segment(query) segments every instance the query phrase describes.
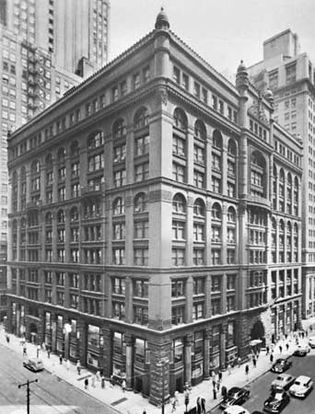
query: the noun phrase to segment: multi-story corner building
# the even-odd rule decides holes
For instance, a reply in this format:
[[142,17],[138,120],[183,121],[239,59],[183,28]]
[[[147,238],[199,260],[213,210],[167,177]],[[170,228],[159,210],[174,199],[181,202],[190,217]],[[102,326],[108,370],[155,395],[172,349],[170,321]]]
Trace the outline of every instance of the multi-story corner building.
[[5,27],[24,40],[54,55],[54,64],[64,70],[86,76],[97,70],[107,62],[108,56],[108,40],[109,0],[95,0],[91,1],[81,0],[2,0],[0,6],[1,21]]
[[[272,92],[262,96],[250,85],[245,65],[238,67],[236,87],[227,81],[171,31],[166,16],[162,10],[156,20],[155,29],[124,53],[10,136],[9,145],[9,169],[12,191],[11,195],[8,326],[10,331],[38,342],[44,342],[54,351],[91,368],[103,370],[106,377],[112,375],[118,380],[126,379],[127,387],[142,392],[154,403],[188,383],[194,385],[208,377],[211,370],[224,366],[249,352],[253,340],[269,341],[281,333],[286,333],[299,325],[301,298],[301,144],[274,122]],[[286,149],[286,155],[280,151],[280,145]]]
[[[302,209],[303,223],[302,227],[303,247],[303,318],[315,317],[315,164],[313,155],[315,151],[315,88],[315,79],[314,66],[305,52],[301,54],[297,35],[292,33],[291,30],[287,30],[265,41],[263,46],[264,50],[263,60],[250,68],[249,72],[253,81],[259,89],[264,90],[267,86],[273,91],[275,102],[275,120],[296,137],[304,142],[303,165],[304,169],[302,191]],[[281,146],[279,150],[285,155],[292,157],[291,153],[286,154],[286,149]]]

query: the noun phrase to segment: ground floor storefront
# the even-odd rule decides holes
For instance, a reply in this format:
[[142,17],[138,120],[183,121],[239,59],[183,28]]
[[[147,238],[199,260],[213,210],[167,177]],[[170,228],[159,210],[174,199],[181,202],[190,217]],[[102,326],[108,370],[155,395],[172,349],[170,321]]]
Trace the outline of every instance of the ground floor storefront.
[[[157,332],[141,326],[127,324],[121,321],[86,315],[78,312],[58,308],[44,304],[39,304],[19,298],[9,297],[7,327],[8,331],[37,344],[44,344],[50,351],[73,361],[80,360],[81,365],[101,372],[107,377],[120,384],[124,379],[128,388],[147,396],[152,403],[157,404],[161,401],[163,387],[165,397],[173,395],[176,390],[182,392],[186,385],[193,386],[208,378],[213,370],[225,369],[236,362],[237,358],[246,359],[251,349],[250,341],[259,339],[263,345],[272,338],[272,313],[270,308],[252,310],[244,313],[236,312],[187,325],[177,326],[164,332]],[[293,329],[297,317],[293,305],[289,308],[293,319],[285,322],[286,329]]]

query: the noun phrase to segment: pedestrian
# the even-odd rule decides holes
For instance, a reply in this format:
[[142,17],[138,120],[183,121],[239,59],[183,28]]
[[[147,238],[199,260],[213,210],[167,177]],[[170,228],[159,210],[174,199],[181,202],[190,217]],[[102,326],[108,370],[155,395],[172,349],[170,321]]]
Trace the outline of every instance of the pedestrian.
[[213,389],[213,399],[216,400],[217,398],[217,394],[215,386]]
[[49,344],[47,347],[47,356],[49,360],[50,358],[51,350]]
[[220,389],[221,383],[218,381],[217,384],[217,390],[219,393]]
[[237,359],[238,367],[240,368],[241,363],[241,359],[239,356]]
[[216,388],[216,382],[214,378],[212,381],[213,388]]
[[227,395],[227,387],[223,385],[221,388],[221,394],[223,399],[225,399]]
[[11,343],[10,342],[10,338],[8,334],[7,333],[6,338],[7,344]]
[[61,366],[63,362],[63,358],[61,353],[59,356],[59,362]]
[[124,378],[122,382],[122,387],[123,393],[125,393],[126,387],[126,382]]
[[196,403],[197,407],[197,414],[201,414],[201,398],[198,396]]
[[23,356],[25,356],[26,358],[27,354],[27,348],[25,344],[23,346]]
[[201,400],[201,410],[202,414],[206,414],[205,400],[206,399],[202,397]]
[[41,346],[39,344],[36,349],[37,349],[37,358],[39,358],[40,352],[41,350]]
[[222,376],[223,374],[221,370],[219,370],[218,375],[218,382],[222,382]]
[[99,382],[101,380],[101,376],[100,371],[97,371],[96,374],[96,380]]
[[66,366],[68,372],[70,369],[70,361],[68,358],[66,361]]
[[273,359],[274,359],[272,352],[270,355],[270,362],[273,363]]
[[80,362],[78,359],[76,365],[78,375],[80,376],[81,372],[81,367]]
[[95,375],[93,375],[91,381],[92,387],[95,388],[95,382],[96,378]]
[[229,375],[231,375],[231,366],[230,362],[227,366],[228,374]]
[[245,373],[247,377],[249,373],[249,366],[247,363],[245,367]]
[[171,412],[177,411],[176,410],[176,401],[174,396],[171,400],[171,404],[172,408]]
[[41,348],[44,352],[46,349],[46,345],[44,341],[41,346]]
[[286,349],[288,352],[289,348],[289,343],[286,343]]
[[285,334],[285,338],[287,341],[288,335],[288,334]]
[[256,367],[256,365],[257,361],[255,357],[253,357],[253,365],[255,369]]
[[84,381],[84,387],[86,391],[88,389],[89,381],[87,377]]
[[101,388],[104,389],[105,387],[105,378],[103,374],[101,377]]
[[179,392],[177,390],[174,392],[174,396],[176,403],[177,406],[179,403]]
[[279,345],[279,350],[282,355],[282,347],[283,346]]
[[267,346],[266,349],[266,355],[268,355],[270,350],[269,346]]

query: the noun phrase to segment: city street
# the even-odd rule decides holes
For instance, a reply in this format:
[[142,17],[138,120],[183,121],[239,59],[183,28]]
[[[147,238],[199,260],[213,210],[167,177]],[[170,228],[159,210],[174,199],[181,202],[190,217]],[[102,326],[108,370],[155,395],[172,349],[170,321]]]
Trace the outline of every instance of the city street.
[[[276,378],[276,374],[269,371],[254,382],[250,384],[251,396],[250,398],[243,406],[251,412],[255,410],[263,411],[263,407],[264,401],[269,397],[270,386],[271,382]],[[308,356],[304,357],[292,357],[293,363],[292,367],[286,372],[291,374],[296,377],[300,375],[305,375],[314,378],[315,374],[315,350],[312,350]],[[315,402],[315,389],[303,400],[292,398],[288,406],[283,411],[284,414],[309,414],[314,412]],[[216,414],[222,413],[222,409],[217,409],[209,412]]]
[[24,383],[28,380],[31,381],[38,377],[38,383],[31,384],[31,414],[96,414],[94,413],[110,414],[116,411],[92,398],[80,390],[70,385],[56,376],[51,374],[45,370],[36,374],[23,367],[23,358],[14,351],[0,344],[0,380],[1,384],[0,395],[0,412],[7,414],[26,413],[26,387],[18,388],[18,384]]

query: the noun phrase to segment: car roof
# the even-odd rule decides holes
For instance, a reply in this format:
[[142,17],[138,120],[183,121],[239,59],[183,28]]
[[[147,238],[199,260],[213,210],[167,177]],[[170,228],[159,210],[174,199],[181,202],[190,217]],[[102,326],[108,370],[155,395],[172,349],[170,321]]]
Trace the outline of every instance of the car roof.
[[302,375],[298,377],[297,376],[296,381],[298,381],[304,383],[309,382],[307,381],[311,380],[311,378],[307,376]]
[[240,387],[233,387],[231,388],[230,388],[228,392],[231,393],[239,392],[241,389]]

